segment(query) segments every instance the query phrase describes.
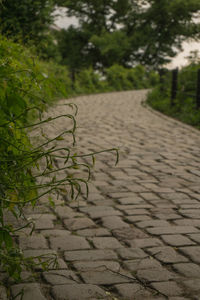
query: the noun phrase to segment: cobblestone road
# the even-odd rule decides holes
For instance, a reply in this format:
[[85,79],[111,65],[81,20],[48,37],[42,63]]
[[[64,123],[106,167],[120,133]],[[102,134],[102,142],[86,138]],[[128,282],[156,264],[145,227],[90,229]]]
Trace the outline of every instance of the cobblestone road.
[[[96,165],[92,175],[93,179],[90,185],[90,194],[88,200],[82,198],[65,206],[66,197],[58,199],[54,209],[47,206],[45,198],[33,212],[27,211],[30,216],[36,220],[36,231],[32,237],[20,235],[19,244],[24,250],[26,256],[57,252],[59,259],[59,269],[41,273],[38,280],[28,279],[24,272],[24,284],[11,286],[13,297],[17,294],[22,287],[26,288],[24,300],[44,300],[119,299],[123,300],[158,299],[182,300],[187,299],[200,299],[200,136],[200,132],[153,112],[140,104],[146,97],[146,91],[125,92],[85,96],[73,100],[79,106],[77,137],[78,148],[84,153],[115,147],[120,149],[120,163],[115,167],[115,158],[113,154],[101,154],[96,157]],[[66,130],[66,123],[58,120],[57,125],[48,130],[53,136],[57,130]],[[58,106],[52,113],[68,112],[68,107]]]

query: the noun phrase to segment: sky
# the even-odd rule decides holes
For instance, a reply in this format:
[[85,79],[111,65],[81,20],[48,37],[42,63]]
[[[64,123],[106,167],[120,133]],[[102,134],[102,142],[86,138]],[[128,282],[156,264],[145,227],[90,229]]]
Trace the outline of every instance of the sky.
[[[200,52],[200,43],[196,42],[184,42],[183,45],[183,51],[179,53],[178,54],[171,62],[171,63],[167,65],[167,68],[172,69],[177,67],[181,67],[187,64],[187,62],[188,62],[186,57],[190,54],[190,51],[199,50],[199,54]],[[77,25],[78,23],[76,18],[74,17],[66,17],[65,9],[63,8],[61,9],[59,9],[55,12],[60,15],[56,18],[55,23],[59,28],[63,28],[67,29],[70,25]]]

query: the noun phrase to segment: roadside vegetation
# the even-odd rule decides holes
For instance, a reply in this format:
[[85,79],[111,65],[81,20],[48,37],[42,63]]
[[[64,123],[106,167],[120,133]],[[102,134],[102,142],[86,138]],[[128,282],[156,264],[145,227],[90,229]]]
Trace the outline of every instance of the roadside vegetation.
[[200,69],[200,58],[198,58],[197,53],[194,53],[194,56],[191,57],[188,65],[180,69],[178,73],[177,86],[176,95],[174,99],[172,99],[172,72],[165,70],[165,73],[162,78],[161,83],[154,88],[152,92],[148,95],[147,103],[153,108],[169,116],[200,129],[200,109],[197,98],[199,94],[198,87],[200,83],[198,79],[198,73]]

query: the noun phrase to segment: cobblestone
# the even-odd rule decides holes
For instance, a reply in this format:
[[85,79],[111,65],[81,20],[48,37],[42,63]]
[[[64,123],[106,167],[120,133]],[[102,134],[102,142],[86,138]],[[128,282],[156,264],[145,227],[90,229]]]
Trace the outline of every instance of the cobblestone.
[[187,246],[189,247],[184,247],[180,248],[181,251],[188,256],[189,256],[189,258],[195,262],[200,263],[200,246],[190,246],[192,247]]
[[103,228],[97,228],[93,229],[88,229],[78,230],[77,233],[78,235],[83,236],[89,237],[100,236],[110,236],[111,234],[107,229]]
[[158,281],[158,282],[163,281],[167,281],[174,278],[175,277],[173,273],[170,272],[164,268],[160,267],[160,268],[149,269],[139,270],[137,272],[137,278],[138,276],[141,280],[145,280],[149,282]]
[[181,263],[177,264],[174,264],[173,267],[175,270],[182,274],[186,277],[188,277],[193,278],[191,277],[197,278],[195,277],[200,278],[200,266],[196,264],[192,263]]
[[[55,199],[55,207],[50,207],[47,195],[43,197],[34,211],[30,207],[26,207],[26,215],[35,221],[36,231],[32,237],[26,236],[30,229],[23,229],[24,233],[16,232],[16,238],[26,257],[42,255],[41,260],[58,257],[58,265],[51,263],[49,272],[43,272],[40,266],[36,267],[37,276],[33,282],[23,273],[24,284],[13,285],[10,289],[12,297],[18,293],[23,286],[25,290],[25,300],[67,300],[95,299],[144,300],[159,300],[163,299],[176,300],[200,299],[200,197],[199,155],[200,135],[198,131],[166,117],[145,107],[142,103],[146,96],[147,91],[130,91],[118,93],[111,93],[79,97],[73,99],[79,107],[76,136],[78,149],[84,149],[84,153],[105,149],[120,148],[120,160],[118,166],[114,167],[114,161],[112,153],[102,153],[97,157],[95,168],[92,172],[93,182],[89,184],[90,192],[88,199],[82,193],[77,201],[68,201],[68,195],[60,195],[59,199]],[[69,106],[64,105],[72,100],[63,100],[47,113],[49,117],[69,112]],[[68,123],[58,121],[57,126],[44,124],[46,131],[53,135],[67,129]],[[10,222],[20,226],[10,213],[6,223]],[[91,162],[88,158],[84,157],[80,163]],[[2,274],[2,283],[6,280]]]
[[71,219],[72,218],[64,220],[64,223],[67,229],[70,230],[74,231],[77,230],[88,228],[92,228],[96,227],[96,225],[91,219],[87,218],[73,218]]
[[124,246],[120,244],[117,239],[116,239],[112,237],[95,237],[90,239],[93,243],[95,247],[95,248],[100,249],[114,249],[123,247]]
[[63,284],[69,284],[78,283],[79,281],[78,277],[75,275],[73,271],[65,270],[56,270],[52,271],[44,272],[43,275],[44,279],[50,284],[54,285]]
[[77,270],[82,271],[87,271],[93,269],[93,270],[97,270],[101,271],[102,270],[104,271],[108,269],[113,271],[118,272],[120,271],[120,266],[118,262],[114,261],[80,261],[82,262],[77,262],[73,263],[73,265]]
[[53,215],[49,214],[39,214],[41,215],[37,214],[39,215],[31,215],[29,216],[33,221],[35,225],[35,229],[39,230],[46,229],[53,229],[54,227],[53,219],[54,220],[57,218]]
[[162,227],[148,228],[147,231],[151,234],[157,235],[168,234],[182,234],[193,233],[198,232],[198,229],[192,226],[165,226],[167,227]]
[[151,257],[145,257],[147,258],[143,258],[137,259],[124,261],[123,265],[128,269],[131,271],[136,272],[139,270],[143,270],[145,269],[149,270],[156,269],[156,270],[161,268],[161,263],[159,262],[155,259]]
[[108,229],[113,230],[113,229],[129,227],[129,225],[123,221],[120,217],[116,216],[111,216],[107,217],[103,217],[102,219],[102,222],[103,226],[107,228]]
[[161,246],[163,245],[162,241],[158,240],[160,239],[154,238],[145,238],[143,239],[134,239],[131,241],[129,241],[129,245],[132,247],[143,248],[153,247],[157,246]]
[[117,259],[117,256],[115,252],[111,250],[89,250],[87,251],[69,251],[64,253],[66,261],[80,261],[85,260],[89,261],[102,260],[110,260]]
[[82,272],[81,275],[85,283],[104,285],[108,285],[127,282],[131,282],[135,279],[132,279],[130,273],[125,276],[122,272],[115,272],[108,270],[98,270],[96,271],[92,271]]
[[167,281],[165,282],[158,282],[152,283],[152,286],[161,293],[169,297],[170,296],[178,296],[183,294],[183,290],[178,286],[176,282],[173,282]]
[[64,285],[54,286],[52,290],[53,296],[56,298],[54,299],[62,300],[71,299],[69,300],[89,299],[95,299],[93,298],[101,299],[102,296],[104,300],[105,298],[106,300],[106,295],[105,291],[101,288],[95,285],[87,284],[70,284],[68,285]]
[[23,300],[36,300],[34,299],[40,300],[44,300],[48,299],[41,293],[40,287],[38,284],[34,283],[27,283],[23,284],[13,285],[11,288],[12,293],[13,297],[17,297],[14,299],[19,300],[21,299],[22,292],[23,294]]
[[177,251],[170,247],[166,246],[167,247],[155,247],[148,249],[148,252],[156,258],[161,261],[165,263],[187,262],[188,260],[187,258],[182,255],[180,255]]
[[163,241],[172,246],[182,246],[191,245],[195,245],[195,243],[185,236],[178,234],[180,235],[176,235],[177,234],[173,235],[165,235],[161,236],[163,240]]
[[115,287],[119,294],[125,299],[129,300],[138,299],[136,300],[148,299],[153,295],[153,291],[152,293],[145,288],[143,286],[136,283],[127,283],[123,284],[119,284],[115,285]]
[[86,240],[85,238],[76,236],[69,235],[67,238],[63,239],[63,237],[50,237],[50,243],[52,248],[56,250],[71,250],[86,249],[90,249],[90,245],[89,244]]

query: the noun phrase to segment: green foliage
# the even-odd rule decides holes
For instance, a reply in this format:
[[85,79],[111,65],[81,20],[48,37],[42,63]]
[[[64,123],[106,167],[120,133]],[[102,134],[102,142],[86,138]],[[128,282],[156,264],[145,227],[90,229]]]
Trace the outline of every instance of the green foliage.
[[104,83],[101,81],[100,76],[99,74],[94,72],[92,68],[88,69],[85,69],[78,73],[76,79],[74,87],[77,94],[87,94],[101,92],[105,91],[104,87]]
[[87,47],[88,38],[87,33],[75,28],[71,26],[70,26],[68,30],[62,29],[63,30],[57,32],[56,35],[57,40],[58,44],[58,48],[61,55],[61,63],[65,65],[69,68],[70,72],[75,74],[81,70],[82,69],[90,66],[92,61],[91,54],[89,57]]
[[[30,259],[24,259],[22,254],[15,244],[13,237],[15,233],[20,228],[14,228],[7,220],[9,213],[13,214],[18,219],[23,218],[23,209],[26,204],[30,203],[34,206],[39,196],[40,198],[42,187],[44,195],[46,189],[51,190],[55,190],[56,181],[47,185],[38,187],[35,180],[39,175],[39,165],[38,164],[43,156],[46,160],[46,169],[48,169],[53,156],[53,149],[48,153],[49,150],[44,150],[41,145],[35,148],[32,147],[26,132],[26,128],[31,127],[30,122],[37,115],[31,111],[43,112],[47,102],[51,102],[56,96],[60,97],[61,93],[66,91],[64,87],[64,82],[59,81],[59,76],[63,76],[64,72],[61,68],[54,70],[54,76],[51,75],[50,65],[45,68],[43,63],[38,64],[32,55],[23,47],[0,37],[0,75],[1,79],[0,84],[0,158],[1,165],[0,172],[0,254],[1,268],[16,280],[19,279],[23,264],[27,267],[32,265]],[[33,173],[33,169],[37,170],[37,177]],[[24,220],[27,227],[30,222]],[[65,116],[72,118],[72,116]]]
[[[198,16],[200,11],[200,4],[199,0],[176,0],[172,1],[164,0],[159,1],[155,0],[146,0],[142,1],[130,0],[116,0],[118,1],[100,0],[96,1],[90,0],[67,0],[61,1],[57,0],[58,5],[67,7],[67,16],[74,16],[78,18],[80,27],[77,29],[86,34],[84,42],[84,49],[87,49],[86,57],[92,57],[92,66],[95,68],[104,68],[112,66],[114,64],[121,64],[128,67],[138,64],[148,65],[152,68],[156,69],[168,62],[180,51],[183,41],[189,38],[199,39],[200,26],[198,18],[193,16]],[[84,53],[80,51],[80,57]]]
[[149,88],[156,84],[158,81],[158,75],[154,72],[147,72],[147,71],[143,66],[139,65],[134,68],[130,68],[128,69],[123,67],[119,65],[113,65],[113,66],[107,69],[106,70],[107,86],[112,90],[122,91],[123,90],[138,89]]
[[[90,177],[90,166],[81,162],[82,157],[90,157],[94,164],[94,153],[81,155],[72,151],[75,141],[76,117],[77,109],[75,104],[68,103],[71,113],[45,119],[42,119],[42,111],[57,97],[68,97],[70,93],[71,80],[66,69],[51,63],[40,62],[26,49],[18,44],[11,42],[0,36],[0,75],[1,79],[0,84],[0,161],[1,165],[0,172],[0,268],[17,282],[23,269],[32,270],[39,264],[43,269],[55,263],[55,257],[37,257],[25,258],[15,242],[16,232],[24,228],[29,228],[31,233],[34,228],[32,222],[25,217],[24,209],[28,204],[34,208],[40,198],[47,194],[57,196],[62,193],[68,194],[71,199],[77,198],[84,186],[88,194],[88,181]],[[58,118],[69,119],[71,124],[66,130],[53,137],[49,138],[42,127],[43,124],[56,121]],[[35,128],[40,140],[32,144],[26,132]],[[88,178],[84,179],[76,176],[76,169],[88,170]],[[65,134],[72,135],[68,145],[60,146]],[[57,158],[63,167],[58,169]],[[54,204],[53,199],[49,197],[50,206]],[[107,151],[116,151],[118,161],[118,154],[117,149],[109,149]],[[13,217],[15,221],[17,225],[13,226]],[[60,176],[61,172],[65,171],[64,175]],[[90,78],[86,78],[86,82],[90,80]]]
[[54,4],[53,0],[14,0],[3,0],[1,6],[0,13],[0,17],[1,23],[0,27],[2,34],[12,38],[16,40],[22,40],[23,42],[27,42],[33,39],[37,43],[43,39],[45,33],[48,29],[53,20],[52,13],[54,9]]
[[8,222],[7,218],[9,213],[13,214],[18,219],[23,216],[23,207],[30,202],[34,205],[38,195],[36,180],[32,172],[33,168],[38,168],[38,162],[44,154],[48,159],[48,155],[40,148],[33,150],[26,132],[24,128],[28,127],[34,115],[32,111],[40,112],[44,110],[46,102],[52,101],[56,94],[60,95],[57,85],[59,81],[55,76],[48,76],[47,70],[38,65],[33,56],[24,47],[9,41],[7,39],[0,36],[0,101],[0,160],[1,164],[0,173],[0,254],[1,268],[16,280],[19,279],[23,265],[31,265],[30,259],[24,259],[22,254],[15,244],[13,237],[15,233],[19,228],[14,228]]
[[172,105],[170,100],[171,94],[171,75],[169,71],[163,79],[163,84],[155,88],[152,92],[148,97],[147,103],[155,109],[161,112],[188,124],[200,129],[200,110],[196,106],[196,98],[197,76],[197,72],[200,68],[200,64],[193,62],[179,71],[178,82],[178,89],[176,98],[174,101],[174,105]]
[[116,31],[110,33],[110,32],[103,31],[100,35],[93,35],[90,40],[91,43],[99,50],[100,54],[100,58],[99,58],[101,62],[104,67],[109,67],[113,65],[114,64],[126,64],[126,55],[127,51],[130,47],[130,42],[125,32],[124,32],[120,30],[116,30]]
[[[140,7],[140,11],[138,21],[133,32],[130,24],[132,24],[135,18],[135,13],[132,9],[129,14],[128,22],[126,23],[126,27],[132,38],[133,46],[138,40],[137,36],[141,37],[139,42],[141,51],[140,54],[136,54],[136,58],[141,62],[156,67],[164,64],[170,61],[170,58],[175,56],[180,50],[182,46],[182,42],[188,38],[199,38],[199,22],[194,21],[194,13],[199,14],[200,8],[200,2],[197,0],[178,0],[172,1],[164,0],[160,1],[154,0],[147,0],[142,4],[146,4],[146,10]],[[136,41],[134,37],[134,32],[136,32]]]

